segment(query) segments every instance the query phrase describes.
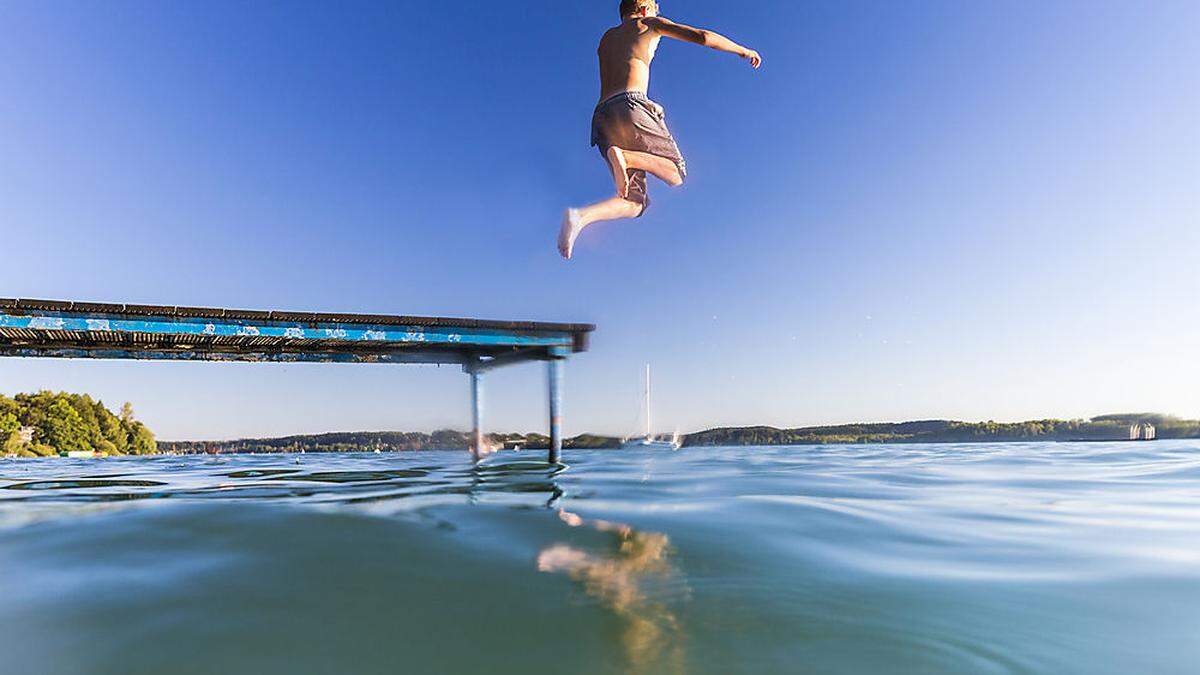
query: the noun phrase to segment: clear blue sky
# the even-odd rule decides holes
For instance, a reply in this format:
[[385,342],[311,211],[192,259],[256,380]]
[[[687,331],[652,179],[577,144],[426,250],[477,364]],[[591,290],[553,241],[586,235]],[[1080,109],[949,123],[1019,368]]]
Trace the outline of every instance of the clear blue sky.
[[[655,363],[657,418],[684,431],[720,424],[784,425],[939,417],[1012,419],[1146,409],[1200,416],[1200,46],[1200,5],[1190,0],[1019,2],[663,2],[665,16],[718,30],[761,51],[766,65],[757,73],[734,57],[675,42],[661,46],[651,87],[689,160],[690,184],[677,191],[654,185],[655,207],[640,221],[601,225],[584,235],[570,264],[558,259],[553,243],[561,208],[604,196],[611,184],[587,134],[597,90],[594,43],[616,19],[616,0],[307,3],[293,2],[7,2],[0,5],[0,296],[153,303],[591,321],[599,324],[592,351],[568,363],[567,431],[632,432],[637,417],[641,363]],[[0,392],[47,388],[93,393],[114,406],[127,399],[162,438],[213,438],[354,429],[467,427],[466,378],[449,368],[241,365],[2,360]],[[535,430],[545,427],[543,371],[530,365],[491,376],[488,393],[492,429]]]

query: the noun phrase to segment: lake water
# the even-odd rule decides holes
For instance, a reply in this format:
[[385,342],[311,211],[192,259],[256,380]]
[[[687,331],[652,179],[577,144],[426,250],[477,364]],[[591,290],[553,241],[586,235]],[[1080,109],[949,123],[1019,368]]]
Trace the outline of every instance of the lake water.
[[686,449],[679,452],[567,451],[567,465],[551,471],[538,453],[499,453],[475,468],[462,453],[168,457],[143,459],[0,461],[0,662],[5,673],[723,673],[1194,673],[1200,671],[1200,443],[1163,441],[1151,443],[912,445]]

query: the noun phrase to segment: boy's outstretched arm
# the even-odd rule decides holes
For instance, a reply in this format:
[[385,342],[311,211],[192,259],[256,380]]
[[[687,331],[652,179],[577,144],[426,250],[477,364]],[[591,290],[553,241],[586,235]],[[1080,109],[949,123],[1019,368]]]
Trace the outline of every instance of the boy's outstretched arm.
[[758,52],[743,46],[715,32],[677,23],[663,17],[651,17],[644,20],[647,25],[664,36],[712,48],[717,50],[734,54],[749,60],[752,67],[757,68],[761,65],[762,60]]

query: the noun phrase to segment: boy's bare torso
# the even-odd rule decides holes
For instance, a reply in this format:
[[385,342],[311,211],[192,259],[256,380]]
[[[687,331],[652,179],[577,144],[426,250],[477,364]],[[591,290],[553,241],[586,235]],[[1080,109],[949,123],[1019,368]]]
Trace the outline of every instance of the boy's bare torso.
[[650,78],[650,66],[662,36],[640,19],[630,19],[607,31],[601,39],[598,51],[601,86],[600,101],[625,91],[647,92]]

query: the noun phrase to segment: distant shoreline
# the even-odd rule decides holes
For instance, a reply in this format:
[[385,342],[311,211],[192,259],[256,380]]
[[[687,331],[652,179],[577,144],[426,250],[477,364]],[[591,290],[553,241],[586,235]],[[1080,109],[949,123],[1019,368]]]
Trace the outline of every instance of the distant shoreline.
[[[469,432],[448,430],[431,432],[339,432],[216,441],[157,441],[150,429],[134,418],[132,406],[126,402],[116,415],[101,402],[84,395],[44,391],[0,398],[0,455],[11,457],[148,455],[165,454],[328,452],[392,452],[466,449],[473,441]],[[800,446],[828,444],[1059,442],[1127,441],[1138,429],[1149,428],[1158,439],[1200,438],[1200,420],[1189,420],[1156,413],[1121,413],[1074,420],[1046,419],[1018,422],[927,420],[782,428],[766,426],[719,427],[684,435],[684,447]],[[549,446],[549,437],[541,433],[491,433],[486,438],[496,448],[543,449]],[[564,440],[565,449],[617,449],[623,442],[621,437],[597,434],[581,434]]]
[[[893,423],[867,423],[782,429],[764,426],[715,428],[684,436],[684,447],[727,446],[782,446],[840,444],[1034,442],[1106,442],[1129,441],[1129,426],[1147,421],[1156,427],[1158,439],[1200,438],[1200,420],[1186,420],[1153,413],[1127,413],[1101,416],[1087,420],[1065,420],[1049,419],[1007,423],[928,420]],[[391,452],[463,449],[470,443],[470,433],[450,430],[431,432],[339,432],[267,438],[220,441],[158,441],[160,451],[186,454],[219,453],[338,452]],[[497,447],[535,449],[546,449],[549,439],[543,434],[488,434],[489,440]],[[564,440],[566,449],[614,449],[620,447],[622,439],[614,436],[583,434]]]

